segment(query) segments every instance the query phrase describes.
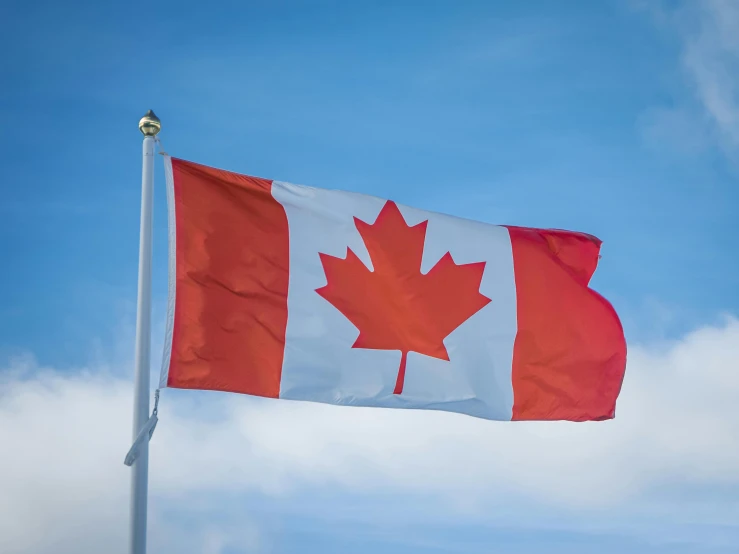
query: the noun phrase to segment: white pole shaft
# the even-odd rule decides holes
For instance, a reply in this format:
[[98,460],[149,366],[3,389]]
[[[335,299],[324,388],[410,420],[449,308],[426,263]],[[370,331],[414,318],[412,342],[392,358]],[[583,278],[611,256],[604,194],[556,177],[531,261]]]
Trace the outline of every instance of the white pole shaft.
[[[143,141],[142,197],[141,208],[137,312],[135,354],[133,435],[134,440],[149,417],[150,349],[152,235],[152,217],[155,139],[147,135]],[[130,554],[146,554],[148,473],[148,442],[145,442],[132,468],[130,519]]]

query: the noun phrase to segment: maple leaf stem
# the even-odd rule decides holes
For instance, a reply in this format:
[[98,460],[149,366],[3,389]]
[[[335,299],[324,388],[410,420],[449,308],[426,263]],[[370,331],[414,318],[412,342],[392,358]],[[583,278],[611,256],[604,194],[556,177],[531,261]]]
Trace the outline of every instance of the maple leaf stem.
[[401,394],[403,389],[407,360],[407,355],[408,353],[404,351],[402,354],[396,385],[394,390],[394,394]]

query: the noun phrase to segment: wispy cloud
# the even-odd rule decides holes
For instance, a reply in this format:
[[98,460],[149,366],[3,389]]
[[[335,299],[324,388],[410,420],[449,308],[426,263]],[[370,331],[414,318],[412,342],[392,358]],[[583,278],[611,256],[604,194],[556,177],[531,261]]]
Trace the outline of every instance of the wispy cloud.
[[700,9],[695,15],[694,24],[684,31],[684,39],[685,47],[683,61],[695,85],[697,94],[707,114],[715,124],[723,145],[731,155],[736,156],[739,148],[739,3],[733,0],[711,0],[690,5]]
[[651,148],[658,150],[666,147],[679,155],[698,155],[706,152],[711,145],[710,128],[703,117],[684,107],[676,108],[658,107],[650,110],[642,116],[640,120],[642,136],[647,145]]
[[[266,542],[241,503],[233,503],[240,525],[226,524],[213,517],[213,508],[204,499],[220,496],[219,511],[231,499],[259,495],[290,500],[303,491],[320,488],[367,497],[380,493],[418,499],[418,509],[428,511],[422,499],[432,495],[446,500],[441,508],[449,513],[482,514],[481,507],[504,500],[508,510],[524,510],[530,518],[543,505],[577,512],[584,519],[601,509],[643,506],[655,488],[739,486],[739,416],[734,407],[739,390],[739,321],[729,318],[723,326],[701,328],[677,341],[646,347],[632,345],[628,370],[616,421],[592,424],[491,423],[453,414],[335,407],[212,393],[164,391],[160,424],[152,444],[152,541],[166,550],[222,552],[238,546],[243,551],[262,551]],[[103,550],[114,553],[125,548],[128,472],[121,461],[129,442],[130,383],[118,376],[82,370],[73,374],[35,367],[28,358],[16,362],[14,370],[0,372],[0,444],[13,455],[0,457],[0,474],[14,476],[4,482],[0,503],[0,552],[37,554]],[[731,525],[719,509],[700,513],[708,523]],[[688,500],[680,506],[683,518],[691,519]]]
[[642,2],[635,4],[650,11],[656,22],[676,33],[680,41],[681,53],[680,63],[695,102],[696,110],[688,104],[675,107],[659,107],[645,117],[643,122],[647,141],[676,149],[681,154],[702,152],[708,142],[720,147],[731,160],[739,160],[739,4],[733,0],[706,0],[699,2],[685,2],[676,9],[671,9],[664,4],[649,2]]

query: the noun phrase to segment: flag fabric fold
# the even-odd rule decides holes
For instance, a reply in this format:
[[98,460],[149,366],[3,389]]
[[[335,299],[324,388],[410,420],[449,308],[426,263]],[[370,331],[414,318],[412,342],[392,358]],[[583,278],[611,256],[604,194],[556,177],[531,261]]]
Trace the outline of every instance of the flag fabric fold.
[[625,370],[626,348],[622,327],[612,306],[588,286],[598,262],[601,242],[593,236],[575,232],[492,225],[421,210],[357,193],[322,189],[251,177],[165,156],[170,224],[170,296],[161,387],[214,390],[344,405],[447,410],[494,420],[600,420],[613,418]]

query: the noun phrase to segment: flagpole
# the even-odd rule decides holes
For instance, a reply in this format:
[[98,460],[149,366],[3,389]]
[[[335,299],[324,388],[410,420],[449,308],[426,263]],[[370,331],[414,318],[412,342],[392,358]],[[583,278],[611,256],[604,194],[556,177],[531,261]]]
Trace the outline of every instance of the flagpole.
[[[151,287],[153,183],[154,173],[155,138],[161,127],[160,121],[150,109],[139,123],[139,128],[144,135],[143,144],[142,189],[139,255],[138,290],[135,350],[133,430],[134,441],[149,418]],[[133,464],[132,469],[130,516],[130,554],[146,554],[146,544],[148,475],[148,442],[145,441],[136,460]]]

